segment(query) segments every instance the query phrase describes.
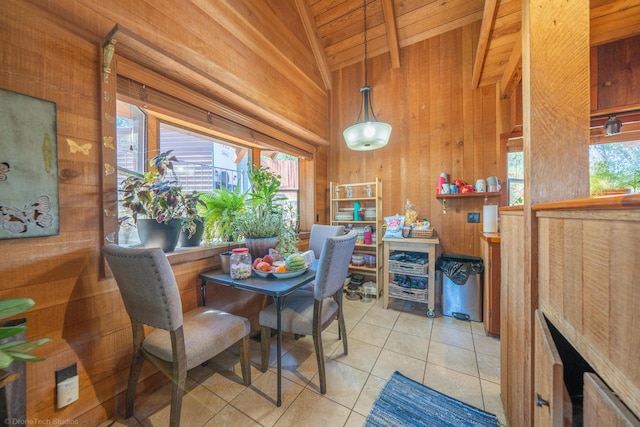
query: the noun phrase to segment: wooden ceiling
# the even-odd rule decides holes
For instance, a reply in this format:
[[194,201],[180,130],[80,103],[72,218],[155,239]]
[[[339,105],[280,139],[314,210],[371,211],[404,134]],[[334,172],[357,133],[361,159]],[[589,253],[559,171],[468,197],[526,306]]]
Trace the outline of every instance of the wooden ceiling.
[[[367,34],[368,56],[373,57],[382,54],[390,54],[392,67],[401,67],[399,50],[404,47],[482,19],[480,36],[473,76],[473,83],[476,87],[501,82],[502,95],[507,95],[514,82],[520,79],[521,49],[521,0],[367,0]],[[331,87],[331,72],[363,60],[364,56],[363,39],[363,10],[364,0],[295,0],[326,86]],[[640,0],[590,0],[591,10],[591,44],[596,45],[635,35],[640,34]]]

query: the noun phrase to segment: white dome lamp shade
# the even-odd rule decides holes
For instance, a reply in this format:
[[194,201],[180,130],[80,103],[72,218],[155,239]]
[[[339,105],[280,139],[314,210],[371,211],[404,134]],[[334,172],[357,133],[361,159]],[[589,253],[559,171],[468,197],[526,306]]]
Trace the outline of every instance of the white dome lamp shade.
[[378,122],[372,112],[374,120],[370,121],[369,110],[371,106],[370,101],[370,92],[372,88],[369,86],[363,86],[361,90],[363,97],[364,119],[363,123],[357,123],[344,130],[343,135],[348,148],[358,151],[374,150],[386,146],[390,137],[392,126],[383,122]]
[[[362,103],[358,119],[355,124],[344,130],[343,135],[348,148],[358,151],[363,151],[374,150],[386,146],[389,140],[392,128],[389,124],[382,122],[378,122],[372,109],[370,94],[372,87],[367,84],[368,78],[367,55],[367,27],[366,16],[367,0],[364,0],[364,66],[365,84],[360,90],[362,94]],[[361,124],[358,121],[364,109],[364,120]],[[370,119],[369,115],[370,109],[373,120]]]

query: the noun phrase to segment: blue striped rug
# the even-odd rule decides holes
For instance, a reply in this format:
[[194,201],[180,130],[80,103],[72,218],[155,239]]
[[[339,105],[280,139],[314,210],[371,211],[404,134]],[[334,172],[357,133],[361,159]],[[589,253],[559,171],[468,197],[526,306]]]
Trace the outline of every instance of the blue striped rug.
[[426,386],[404,376],[396,371],[383,388],[365,422],[365,427],[403,427],[407,426],[452,427],[469,427],[473,426],[482,427],[488,426],[495,427],[500,425],[495,415],[474,407],[442,394]]

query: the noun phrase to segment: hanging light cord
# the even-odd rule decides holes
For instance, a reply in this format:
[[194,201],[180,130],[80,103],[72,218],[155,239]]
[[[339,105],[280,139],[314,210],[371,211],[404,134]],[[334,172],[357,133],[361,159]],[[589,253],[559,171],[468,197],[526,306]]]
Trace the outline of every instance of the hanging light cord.
[[367,61],[368,57],[367,40],[367,0],[364,0],[364,64],[365,86],[368,86],[368,70]]

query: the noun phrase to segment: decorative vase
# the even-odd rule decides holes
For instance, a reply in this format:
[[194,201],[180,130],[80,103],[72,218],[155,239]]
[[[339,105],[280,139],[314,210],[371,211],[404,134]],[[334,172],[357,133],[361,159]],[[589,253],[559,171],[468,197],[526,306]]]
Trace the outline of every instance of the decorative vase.
[[204,232],[204,222],[196,220],[195,222],[196,226],[196,230],[194,234],[190,237],[188,237],[189,231],[181,230],[178,243],[178,246],[183,247],[195,247],[200,246]]
[[153,219],[137,219],[137,228],[140,239],[145,248],[159,247],[166,253],[174,250],[177,244],[180,235],[181,227],[181,219],[173,219],[166,223],[159,223]]
[[277,235],[272,237],[260,238],[245,238],[245,244],[254,260],[265,255],[269,253],[269,249],[276,247],[278,240]]

